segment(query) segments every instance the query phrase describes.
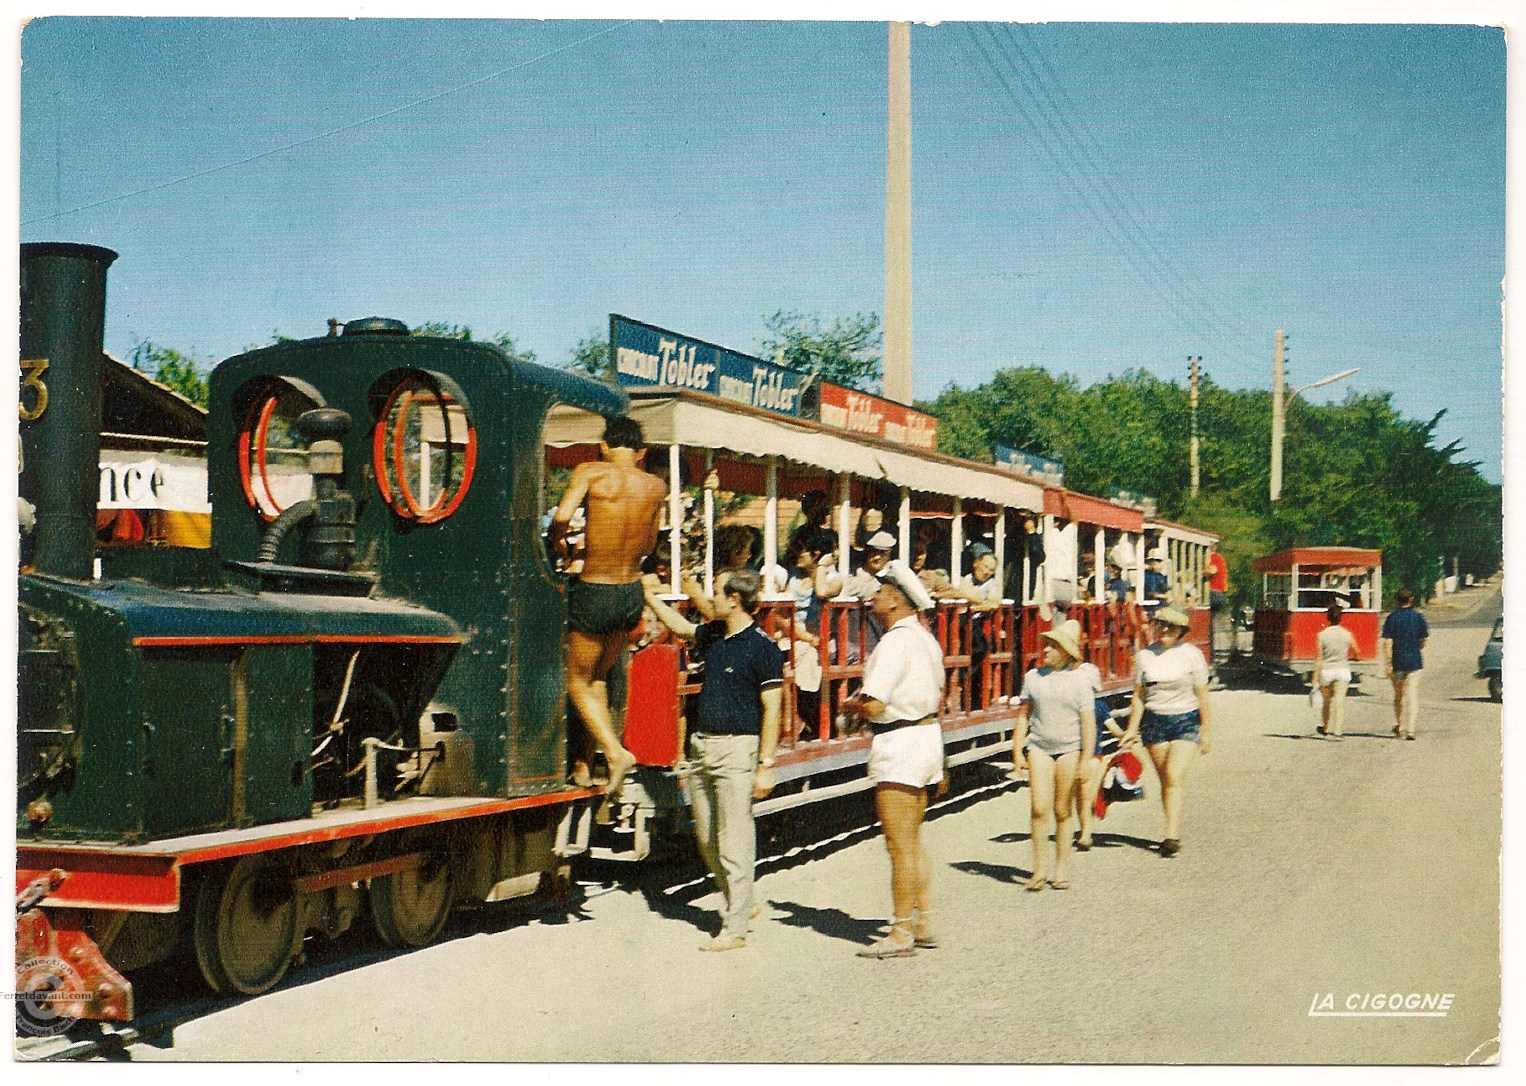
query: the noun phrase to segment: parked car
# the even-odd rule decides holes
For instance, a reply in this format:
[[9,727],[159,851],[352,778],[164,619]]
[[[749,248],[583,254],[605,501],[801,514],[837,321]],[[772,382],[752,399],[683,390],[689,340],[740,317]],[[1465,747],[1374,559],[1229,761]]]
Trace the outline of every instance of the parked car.
[[1489,697],[1496,702],[1501,702],[1502,695],[1503,615],[1494,624],[1489,640],[1478,660],[1476,677],[1487,679]]

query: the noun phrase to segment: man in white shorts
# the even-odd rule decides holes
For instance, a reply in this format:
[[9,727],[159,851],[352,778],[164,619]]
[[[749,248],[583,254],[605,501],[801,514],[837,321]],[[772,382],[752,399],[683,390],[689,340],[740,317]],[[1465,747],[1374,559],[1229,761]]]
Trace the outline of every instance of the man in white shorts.
[[889,562],[884,581],[871,602],[872,613],[886,631],[866,662],[861,690],[842,704],[845,713],[868,722],[874,734],[868,761],[868,776],[876,785],[876,803],[890,857],[893,916],[890,934],[859,952],[862,957],[883,958],[911,955],[920,947],[934,947],[929,894],[931,869],[920,834],[930,788],[944,786],[945,774],[941,727],[936,716],[944,694],[945,676],[941,646],[917,615],[935,604],[917,576],[900,560]]

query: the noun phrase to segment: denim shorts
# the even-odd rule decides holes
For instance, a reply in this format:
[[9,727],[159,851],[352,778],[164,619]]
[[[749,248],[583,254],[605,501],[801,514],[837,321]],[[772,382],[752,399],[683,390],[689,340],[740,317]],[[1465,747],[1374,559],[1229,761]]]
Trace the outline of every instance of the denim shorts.
[[1200,719],[1198,710],[1177,714],[1160,714],[1147,709],[1143,716],[1140,731],[1140,739],[1147,746],[1170,741],[1183,740],[1199,743]]

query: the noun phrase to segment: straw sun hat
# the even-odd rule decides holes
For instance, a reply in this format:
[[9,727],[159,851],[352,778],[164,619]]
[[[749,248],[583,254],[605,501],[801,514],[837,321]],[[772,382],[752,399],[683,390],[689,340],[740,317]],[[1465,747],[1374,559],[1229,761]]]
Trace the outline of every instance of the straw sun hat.
[[1076,661],[1082,660],[1082,653],[1079,646],[1080,634],[1080,625],[1076,620],[1068,619],[1059,623],[1052,629],[1041,633],[1040,637],[1054,644]]
[[1162,606],[1156,610],[1151,619],[1158,624],[1164,624],[1173,626],[1186,631],[1190,626],[1190,620],[1186,614],[1174,607],[1168,606]]

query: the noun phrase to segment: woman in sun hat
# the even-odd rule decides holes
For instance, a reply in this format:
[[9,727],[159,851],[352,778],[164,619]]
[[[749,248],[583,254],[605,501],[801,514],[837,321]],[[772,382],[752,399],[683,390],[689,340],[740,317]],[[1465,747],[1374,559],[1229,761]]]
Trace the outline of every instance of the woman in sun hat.
[[1119,745],[1125,749],[1137,739],[1143,741],[1159,776],[1166,831],[1159,850],[1162,857],[1173,857],[1180,849],[1180,829],[1184,780],[1195,754],[1209,754],[1211,723],[1208,695],[1209,669],[1201,649],[1181,639],[1190,625],[1187,616],[1175,607],[1162,606],[1151,617],[1159,639],[1136,654],[1135,684],[1128,727]]
[[[1080,766],[1090,762],[1095,742],[1094,683],[1090,674],[1077,666],[1081,658],[1079,623],[1068,619],[1042,634],[1045,666],[1026,672],[1019,697],[1018,717],[1014,733],[1014,763],[1026,757],[1029,772],[1030,822],[1034,859],[1032,874],[1025,887],[1030,891],[1042,890],[1046,884],[1055,889],[1068,889],[1066,869],[1071,850],[1070,820]],[[1050,817],[1054,816],[1055,852],[1051,875],[1047,839]]]

